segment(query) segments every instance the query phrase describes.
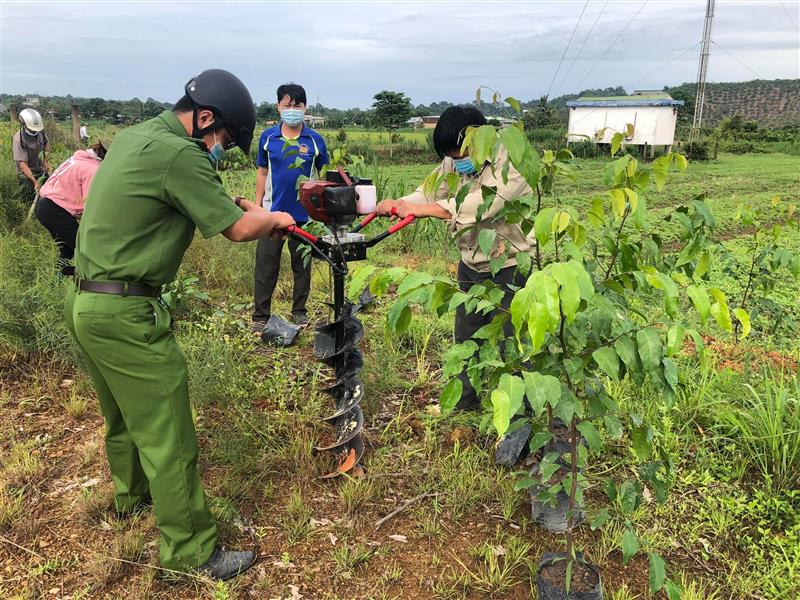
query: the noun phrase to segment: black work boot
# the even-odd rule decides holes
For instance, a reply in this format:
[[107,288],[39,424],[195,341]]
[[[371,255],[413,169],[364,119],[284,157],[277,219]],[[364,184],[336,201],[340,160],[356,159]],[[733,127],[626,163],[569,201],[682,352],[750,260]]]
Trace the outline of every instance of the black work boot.
[[242,573],[248,569],[254,564],[256,557],[255,552],[249,551],[235,551],[225,550],[217,547],[207,562],[198,568],[201,574],[205,575],[217,580],[225,580],[236,576]]

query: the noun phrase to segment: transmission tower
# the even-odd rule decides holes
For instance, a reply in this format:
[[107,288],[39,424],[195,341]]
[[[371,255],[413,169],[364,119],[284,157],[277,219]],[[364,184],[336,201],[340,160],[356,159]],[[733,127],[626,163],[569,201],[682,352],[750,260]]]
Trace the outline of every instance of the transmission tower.
[[706,79],[711,38],[712,24],[714,13],[715,0],[707,0],[703,35],[700,58],[698,67],[695,109],[692,127],[690,131],[689,140],[693,141],[698,137],[702,121],[704,107]]

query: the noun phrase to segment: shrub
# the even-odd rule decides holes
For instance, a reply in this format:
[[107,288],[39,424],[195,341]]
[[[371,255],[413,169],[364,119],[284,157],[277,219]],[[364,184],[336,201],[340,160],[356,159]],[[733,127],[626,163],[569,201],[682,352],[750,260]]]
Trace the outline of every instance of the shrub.
[[66,281],[58,275],[56,246],[45,232],[27,231],[24,236],[9,232],[0,234],[0,309],[0,346],[28,354],[50,352],[59,358],[75,363],[78,356],[66,326],[63,313]]

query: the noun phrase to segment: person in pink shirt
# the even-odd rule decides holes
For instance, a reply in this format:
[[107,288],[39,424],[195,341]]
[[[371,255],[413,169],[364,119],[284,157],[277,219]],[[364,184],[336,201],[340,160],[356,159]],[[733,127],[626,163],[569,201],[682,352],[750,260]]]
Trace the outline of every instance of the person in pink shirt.
[[70,264],[74,254],[78,225],[91,182],[106,153],[106,148],[99,142],[86,149],[77,151],[56,169],[39,191],[39,197],[35,209],[36,217],[48,231],[58,245],[60,256],[59,264],[62,275],[72,276],[75,268]]

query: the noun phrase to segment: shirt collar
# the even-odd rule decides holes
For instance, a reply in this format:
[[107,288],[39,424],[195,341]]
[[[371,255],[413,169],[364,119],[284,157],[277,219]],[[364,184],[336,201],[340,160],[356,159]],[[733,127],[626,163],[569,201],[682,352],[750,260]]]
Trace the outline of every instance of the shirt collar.
[[190,137],[185,128],[174,112],[170,110],[166,110],[159,115],[159,118],[163,120],[171,132],[181,137]]
[[170,132],[178,136],[189,140],[197,144],[201,150],[206,151],[206,146],[204,140],[191,137],[175,113],[169,109],[160,114],[158,118],[162,119],[167,126]]

